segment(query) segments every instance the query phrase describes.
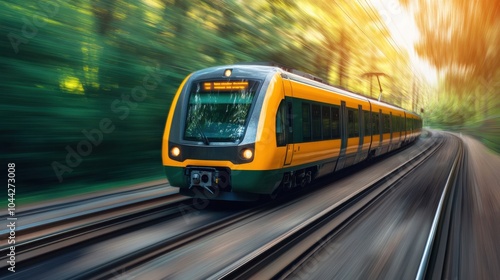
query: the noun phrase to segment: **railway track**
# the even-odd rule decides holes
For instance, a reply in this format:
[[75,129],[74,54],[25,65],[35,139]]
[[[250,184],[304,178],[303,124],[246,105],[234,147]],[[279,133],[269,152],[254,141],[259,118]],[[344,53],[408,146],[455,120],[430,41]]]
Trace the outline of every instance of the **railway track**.
[[[315,246],[325,242],[325,236],[335,230],[340,230],[349,223],[349,220],[354,218],[376,200],[391,189],[395,182],[399,181],[411,170],[418,166],[435,152],[442,145],[433,143],[415,157],[384,175],[375,182],[367,185],[361,190],[350,195],[339,202],[282,233],[275,238],[253,249],[252,253],[236,260],[228,265],[224,265],[213,274],[208,271],[197,276],[177,274],[171,277],[196,277],[215,279],[251,278],[263,279],[276,277],[280,275],[285,276],[297,258],[302,257]],[[232,221],[230,226],[226,225],[220,228],[213,229],[199,236],[205,239],[197,242],[202,243],[213,240],[213,236],[220,236],[241,226],[240,222],[249,223],[253,220],[258,220],[269,215],[269,212],[280,211],[294,202],[289,202],[269,208],[265,206],[242,219]],[[150,277],[150,275],[141,275],[142,272],[163,266],[169,266],[168,261],[158,260],[150,257],[151,261],[143,259],[134,263],[124,263],[118,270],[127,272],[125,277]],[[176,249],[183,250],[180,246],[176,248],[164,248],[157,256],[169,254],[174,258],[182,258],[189,259],[189,256],[184,256],[182,252],[172,252]],[[96,279],[104,279],[114,275],[107,273],[96,275]],[[186,240],[181,242],[186,245],[193,241],[188,232]],[[208,254],[204,249],[199,249],[199,255]],[[153,275],[169,275],[159,272]],[[128,256],[132,259],[136,259],[136,256]],[[195,244],[191,245],[195,248],[199,246]],[[138,253],[139,257],[144,253]]]
[[[178,206],[189,199],[172,192],[165,192],[165,185],[154,185],[136,189],[95,197],[31,209],[21,212],[17,215],[20,222],[25,222],[25,224],[16,228],[16,249],[17,259],[25,263],[35,263],[41,256],[45,257],[67,246],[81,243],[97,236],[104,235],[118,229],[133,226],[136,221],[146,222],[170,214],[179,213]],[[6,256],[9,246],[5,245],[0,250],[0,261],[2,270],[6,265]],[[99,206],[92,208],[84,205],[93,203]],[[59,211],[70,212],[60,215],[53,215]],[[1,230],[0,235],[7,234],[6,230]],[[64,211],[77,207],[76,211]],[[131,199],[123,199],[127,196]]]
[[256,279],[287,278],[295,268],[300,266],[321,247],[331,239],[354,219],[393,188],[397,182],[401,180],[410,172],[431,156],[441,147],[442,143],[430,147],[386,174],[378,180],[345,198],[295,227],[278,238],[256,250],[254,254],[235,263],[210,279],[245,279],[251,277]]
[[[53,204],[25,209],[21,209],[16,216],[22,224],[16,227],[16,231],[22,239],[16,241],[23,242],[43,237],[43,233],[52,233],[49,229],[61,229],[63,226],[68,228],[77,224],[83,224],[83,221],[89,218],[96,217],[117,212],[125,213],[132,208],[149,204],[158,201],[165,202],[165,200],[175,201],[184,198],[178,195],[175,189],[166,189],[167,184],[160,184],[122,191],[80,199],[76,199],[66,202]],[[7,234],[9,230],[1,229],[0,235]],[[0,219],[7,219],[8,215],[1,215]]]
[[[61,255],[69,255],[73,251],[82,250],[93,245],[97,242],[103,243],[117,236],[124,236],[131,233],[138,229],[145,229],[149,226],[176,220],[180,221],[175,227],[180,224],[189,224],[189,215],[198,215],[215,216],[206,223],[202,221],[185,228],[179,233],[142,247],[137,250],[127,252],[108,261],[104,262],[97,261],[80,269],[75,268],[57,275],[50,275],[51,278],[93,279],[91,278],[105,279],[113,276],[117,270],[126,269],[132,265],[144,262],[199,238],[222,229],[236,222],[243,220],[256,213],[255,207],[239,211],[223,217],[211,214],[209,208],[204,212],[196,210],[204,207],[195,200],[176,194],[167,194],[159,196],[153,195],[146,198],[136,199],[113,206],[108,206],[97,209],[93,209],[79,215],[67,215],[45,223],[37,223],[23,229],[24,234],[35,233],[44,230],[51,230],[50,234],[37,234],[37,236],[16,244],[17,267],[29,267],[36,271],[44,261],[54,259]],[[3,260],[0,278],[4,279],[25,279],[26,275],[32,275],[33,272],[10,274],[4,274],[7,270]],[[43,211],[39,209],[32,212],[39,214],[59,208],[51,206]],[[50,278],[46,275],[37,273],[41,279]],[[89,217],[93,217],[91,222],[83,221]],[[73,226],[76,221],[80,221],[77,225]],[[258,208],[265,207],[261,204]],[[5,247],[2,251],[9,249]]]
[[163,240],[163,241],[137,251],[122,258],[117,259],[78,275],[75,279],[109,279],[117,276],[115,271],[127,271],[146,262],[150,261],[161,255],[181,247],[185,245],[222,230],[246,219],[252,218],[252,216],[256,216],[262,213],[262,209],[269,205],[259,207],[250,209],[240,212],[234,214],[216,221],[186,232],[172,238]]
[[[277,250],[270,250],[265,257],[260,256],[227,275],[223,278],[268,278],[279,279],[313,277],[307,274],[307,268],[317,266],[326,253],[331,253],[331,244],[335,242],[338,234],[379,199],[383,197],[384,193],[390,192],[397,182],[410,173],[409,169],[404,175],[392,182],[386,182],[371,201],[361,202],[356,202],[345,211],[341,211],[339,215],[322,216],[325,222],[316,229],[312,227],[309,231],[299,235]],[[462,141],[458,140],[458,150],[441,195],[427,240],[425,248],[420,260],[420,264],[415,275],[415,279],[438,279],[454,277],[454,279],[459,276],[460,248],[457,244],[459,237],[462,190],[467,174],[461,172],[466,157]],[[427,154],[424,158],[430,158],[440,147],[436,147],[433,151]],[[425,159],[413,165],[412,169],[423,163]],[[380,277],[380,275],[369,275],[373,277]]]
[[[463,188],[466,188],[467,176],[466,168],[467,158],[467,154],[462,141],[459,141],[459,148],[449,175],[443,192],[442,192],[438,207],[435,214],[432,225],[416,278],[417,280],[426,279],[459,279],[460,257],[461,253],[459,248],[461,221]],[[454,137],[459,138],[456,134]]]
[[[45,236],[25,242],[19,267],[30,267],[30,271],[10,276],[6,279],[20,279],[27,275],[37,274],[42,278],[47,277],[65,279],[102,279],[140,276],[149,277],[157,269],[169,269],[169,272],[160,271],[153,275],[171,275],[171,270],[178,277],[198,277],[216,279],[249,278],[285,278],[290,275],[365,211],[392,190],[397,183],[404,179],[407,174],[419,166],[435,153],[443,144],[437,138],[420,147],[422,151],[371,183],[364,186],[295,224],[283,230],[275,230],[277,234],[271,238],[263,237],[253,244],[241,243],[253,236],[243,236],[236,231],[245,232],[245,228],[253,228],[273,215],[280,219],[297,201],[301,201],[307,197],[307,193],[289,201],[270,202],[233,211],[224,211],[210,208],[194,213],[192,223],[188,226],[181,220],[192,213],[187,213],[181,209],[194,209],[190,199],[169,202],[158,199],[156,206],[150,205],[149,209],[138,209],[133,213],[117,215],[120,211],[109,209],[109,220],[102,219],[98,222],[80,228],[76,227],[52,236]],[[133,247],[114,255],[100,258],[96,253],[92,253],[95,259],[75,267],[45,271],[42,267],[61,260],[67,255],[93,251],[92,247],[105,247],[114,248],[130,239],[112,241],[127,236],[142,236],[153,230],[159,239],[145,241],[140,244],[127,243]],[[185,258],[191,260],[194,269],[200,263],[190,255],[207,255],[207,259],[214,250],[200,249],[200,245],[211,241],[215,244],[225,244],[216,239],[231,241],[240,240],[237,246],[246,249],[238,257],[230,252],[226,253],[232,257],[219,256],[221,265],[212,267],[208,263],[203,266],[211,268],[186,275],[176,271],[179,267],[171,261]],[[160,229],[149,228],[160,224],[166,224]],[[130,208],[124,204],[122,210]],[[65,226],[63,222],[57,226]]]

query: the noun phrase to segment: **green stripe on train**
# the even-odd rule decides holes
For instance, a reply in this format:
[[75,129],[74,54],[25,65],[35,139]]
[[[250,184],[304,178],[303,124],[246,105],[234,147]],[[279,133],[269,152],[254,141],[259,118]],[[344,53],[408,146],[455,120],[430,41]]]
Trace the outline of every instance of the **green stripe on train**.
[[[247,192],[267,194],[272,192],[274,186],[279,184],[281,182],[284,170],[278,170],[259,171],[249,170],[231,170],[232,188],[233,192]],[[187,176],[185,175],[183,167],[174,167],[164,166],[166,174],[171,186],[182,188],[188,188],[189,186]]]

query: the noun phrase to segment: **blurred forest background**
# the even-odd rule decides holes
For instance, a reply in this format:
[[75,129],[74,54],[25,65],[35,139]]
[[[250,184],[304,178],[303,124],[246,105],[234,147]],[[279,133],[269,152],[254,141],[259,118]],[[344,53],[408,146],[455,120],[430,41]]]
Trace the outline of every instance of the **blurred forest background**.
[[430,86],[412,64],[408,52],[395,43],[382,15],[369,1],[265,0],[246,1],[232,0],[68,0],[0,1],[0,50],[1,58],[0,69],[2,101],[0,107],[2,117],[0,142],[2,163],[12,162],[16,164],[18,198],[40,195],[41,199],[136,181],[163,177],[161,158],[161,140],[171,100],[183,78],[191,72],[210,66],[252,61],[271,61],[322,77],[330,83],[375,98],[379,97],[377,79],[363,74],[369,72],[382,72],[383,100],[420,113],[423,107],[424,125],[465,130],[482,138],[494,148],[499,148],[499,88],[500,4],[494,0],[473,1],[457,0],[434,1],[422,0],[400,0],[403,6],[416,11],[416,20],[422,36],[416,47],[418,53],[439,70],[439,85]]
[[420,0],[400,0],[405,6],[418,6],[415,17],[421,36],[415,47],[418,54],[430,62],[439,72],[440,77],[438,87],[435,93],[426,105],[427,112],[424,116],[426,125],[434,127],[465,132],[475,136],[496,152],[500,152],[500,0],[480,0],[476,1],[462,0],[446,0],[442,1]]

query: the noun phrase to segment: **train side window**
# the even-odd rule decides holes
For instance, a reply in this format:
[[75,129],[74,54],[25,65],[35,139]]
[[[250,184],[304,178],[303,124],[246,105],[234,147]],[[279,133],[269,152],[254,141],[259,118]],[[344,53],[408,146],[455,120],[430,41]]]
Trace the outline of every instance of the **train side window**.
[[321,114],[321,106],[319,105],[313,104],[311,105],[312,113],[312,134],[313,140],[320,140],[322,139]]
[[354,119],[352,110],[348,109],[347,112],[347,130],[348,138],[353,137],[352,133],[354,124]]
[[354,129],[353,133],[354,137],[359,137],[360,131],[360,126],[359,113],[359,109],[355,109],[353,110],[354,122]]
[[370,136],[371,135],[370,122],[370,112],[368,111],[363,111],[364,119],[364,125],[365,131],[364,135],[366,136]]
[[302,120],[303,126],[302,131],[303,141],[310,141],[311,139],[311,123],[310,104],[308,103],[302,103]]
[[348,126],[347,124],[348,132],[348,137],[358,137],[359,135],[359,130],[358,117],[357,110],[349,109],[348,110]]
[[326,106],[323,106],[321,107],[322,111],[322,121],[323,135],[323,139],[326,140],[333,138],[331,136],[332,129],[331,128],[331,126],[330,107]]
[[286,127],[285,123],[286,117],[286,109],[285,102],[284,100],[280,103],[276,116],[276,134],[277,146],[285,146],[286,144]]
[[383,125],[384,125],[383,129],[383,133],[390,133],[390,128],[391,130],[390,123],[390,116],[386,114],[383,114]]
[[332,139],[340,139],[340,121],[339,108],[338,106],[335,106],[331,107],[331,125]]
[[286,127],[285,126],[286,140],[286,144],[288,144],[298,142],[294,135],[294,125],[293,118],[294,120],[293,102],[291,101],[287,101],[286,104],[286,111],[287,109],[286,115],[286,119],[285,123]]
[[372,131],[373,135],[377,135],[380,134],[380,128],[379,123],[380,125],[379,117],[379,113],[373,113],[372,116],[372,121],[373,129]]

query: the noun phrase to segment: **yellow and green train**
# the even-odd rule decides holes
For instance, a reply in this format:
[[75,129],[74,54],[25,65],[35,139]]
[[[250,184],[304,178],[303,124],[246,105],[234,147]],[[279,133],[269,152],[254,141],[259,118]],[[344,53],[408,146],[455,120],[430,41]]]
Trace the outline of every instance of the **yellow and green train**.
[[229,65],[209,68],[192,73],[183,81],[174,98],[168,115],[163,138],[162,158],[167,178],[172,186],[180,188],[180,194],[223,200],[253,200],[265,195],[273,195],[281,191],[307,185],[313,179],[332,173],[370,158],[378,156],[399,148],[415,140],[421,134],[422,120],[418,115],[398,107],[361,96],[326,84],[311,76],[294,71],[287,71],[279,67],[256,65]]

